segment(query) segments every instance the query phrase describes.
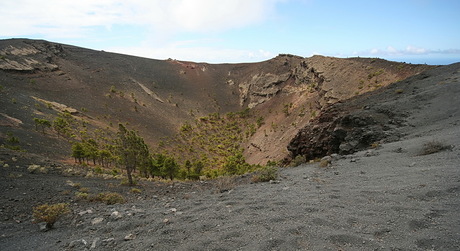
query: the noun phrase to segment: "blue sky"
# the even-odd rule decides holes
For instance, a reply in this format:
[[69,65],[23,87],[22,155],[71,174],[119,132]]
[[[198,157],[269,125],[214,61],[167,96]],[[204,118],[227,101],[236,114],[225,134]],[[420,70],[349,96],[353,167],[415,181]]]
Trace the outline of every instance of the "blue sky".
[[170,58],[200,62],[221,63],[252,62],[266,60],[283,52],[308,57],[316,54],[339,57],[376,57],[413,63],[446,64],[460,61],[460,1],[456,0],[263,0],[83,0],[76,1],[58,0],[39,1],[33,0],[1,0],[0,5],[0,39],[13,38],[25,38],[42,39],[96,49],[159,59]]

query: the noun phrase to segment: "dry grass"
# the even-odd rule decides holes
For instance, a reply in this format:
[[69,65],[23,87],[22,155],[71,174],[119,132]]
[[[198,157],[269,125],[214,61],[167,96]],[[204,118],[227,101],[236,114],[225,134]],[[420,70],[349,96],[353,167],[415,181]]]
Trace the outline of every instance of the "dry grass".
[[302,164],[306,163],[306,159],[305,156],[301,155],[298,155],[291,161],[290,166],[295,167],[296,167]]
[[328,160],[321,160],[321,163],[320,161],[319,166],[323,168],[328,167],[328,166],[330,163],[330,161]]
[[104,192],[90,197],[91,202],[92,201],[98,201],[106,203],[107,205],[111,205],[119,203],[123,203],[125,202],[125,198],[120,194],[115,192]]
[[216,184],[217,192],[221,193],[229,191],[235,188],[236,187],[236,183],[234,178],[229,176],[225,176],[217,179],[216,180]]
[[422,149],[420,153],[420,155],[427,155],[435,153],[446,150],[451,150],[452,148],[452,146],[444,144],[438,141],[431,141],[424,144]]
[[278,169],[274,167],[266,167],[262,169],[252,177],[252,181],[256,183],[259,182],[268,182],[271,180],[276,180],[276,179],[278,176]]
[[45,204],[34,207],[33,212],[33,216],[36,223],[42,222],[46,222],[48,228],[52,228],[55,222],[64,215],[70,212],[70,210],[67,203],[59,203],[57,204],[50,204],[52,205]]

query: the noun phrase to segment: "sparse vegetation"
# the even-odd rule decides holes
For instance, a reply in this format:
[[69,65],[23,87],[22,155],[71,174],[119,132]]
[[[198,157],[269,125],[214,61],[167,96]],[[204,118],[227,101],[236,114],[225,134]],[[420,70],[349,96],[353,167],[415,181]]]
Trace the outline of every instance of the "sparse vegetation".
[[89,193],[85,192],[75,192],[75,196],[77,200],[87,200],[89,197]]
[[219,177],[216,182],[217,192],[222,193],[230,191],[236,187],[235,179],[232,177],[226,176],[224,177]]
[[286,117],[290,115],[290,110],[293,106],[293,103],[287,103],[289,104],[284,104],[283,110],[283,114],[284,113]]
[[323,159],[325,160],[321,160],[319,164],[319,166],[323,168],[328,167],[328,166],[330,163],[330,161],[328,160]]
[[142,191],[140,189],[136,188],[133,188],[129,191],[132,193],[136,194],[140,194]]
[[271,180],[276,180],[276,179],[278,176],[278,169],[275,167],[269,166],[261,168],[252,178],[252,181],[255,182],[267,182]]
[[100,193],[95,196],[90,198],[91,201],[97,201],[106,203],[107,205],[111,205],[120,203],[125,203],[125,199],[121,194],[114,192],[102,192],[104,193]]
[[[201,175],[205,175],[209,178],[213,178],[224,175],[228,175],[241,174],[253,170],[255,166],[252,166],[246,163],[242,155],[241,143],[256,133],[258,128],[263,125],[263,117],[254,118],[249,109],[245,109],[239,112],[231,112],[224,115],[217,113],[213,113],[203,117],[197,118],[193,123],[187,122],[180,126],[178,133],[173,137],[162,140],[156,152],[164,153],[175,159],[178,167],[176,174],[178,178],[185,179],[198,179]],[[156,176],[169,177],[162,169],[157,167]]]
[[306,160],[305,156],[301,155],[297,155],[290,163],[290,166],[295,167],[305,163],[306,161]]
[[[119,130],[117,139],[115,147],[119,157],[120,163],[126,168],[128,180],[130,185],[135,184],[133,183],[132,172],[138,167],[142,170],[147,170],[151,162],[149,157],[150,157],[148,146],[144,142],[143,138],[138,135],[135,131],[128,130],[123,124],[119,124]],[[172,178],[174,177],[170,169],[168,169],[169,173],[167,174]],[[174,163],[170,164],[173,165]]]
[[21,150],[21,147],[19,145],[20,142],[18,137],[14,136],[12,132],[7,132],[6,135],[6,144],[2,146],[4,146],[6,148],[17,151]]
[[377,77],[385,72],[386,71],[382,68],[381,68],[376,71],[368,74],[368,80],[370,80],[375,77]]
[[420,153],[420,155],[427,155],[436,153],[442,151],[447,150],[451,150],[452,148],[452,146],[444,144],[444,143],[437,141],[431,141],[424,144],[422,149]]
[[68,204],[64,203],[60,203],[56,204],[50,204],[52,205],[46,204],[40,205],[33,208],[33,216],[36,223],[45,222],[46,222],[47,228],[52,228],[56,221],[64,215],[69,213],[70,211]]
[[38,132],[38,128],[40,128],[42,129],[42,133],[45,134],[45,129],[51,127],[51,122],[49,120],[43,119],[35,118],[33,119],[35,124],[35,128]]

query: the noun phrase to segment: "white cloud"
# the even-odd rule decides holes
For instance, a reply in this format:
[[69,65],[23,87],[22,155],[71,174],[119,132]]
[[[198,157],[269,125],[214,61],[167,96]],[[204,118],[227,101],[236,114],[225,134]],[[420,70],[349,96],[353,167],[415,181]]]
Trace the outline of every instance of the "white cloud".
[[428,50],[423,48],[418,48],[410,45],[406,47],[406,50],[402,52],[404,55],[404,52],[408,54],[426,54],[431,51]]
[[460,49],[437,50],[433,50],[410,45],[403,49],[398,49],[392,46],[388,46],[386,49],[382,49],[374,48],[369,50],[358,52],[353,52],[352,55],[363,56],[397,56],[420,55],[443,54],[460,54]]
[[99,26],[109,28],[113,25],[121,24],[126,25],[139,25],[147,27],[155,31],[173,33],[181,31],[198,32],[214,32],[258,23],[269,17],[274,9],[276,3],[283,0],[147,0],[134,0],[130,1],[120,0],[81,0],[77,1],[59,0],[38,1],[34,0],[23,0],[9,1],[0,1],[0,20],[3,24],[0,28],[0,35],[5,36],[19,36],[35,34],[52,37],[67,36],[84,36],[86,30]]
[[398,54],[399,53],[397,49],[391,46],[388,46],[387,48],[387,52],[390,54]]
[[192,48],[177,46],[177,44],[172,44],[165,47],[116,47],[107,49],[108,51],[156,59],[165,59],[170,58],[185,61],[197,61],[211,63],[230,63],[253,62],[263,61],[271,58],[275,56],[274,53],[262,50],[253,50],[224,49],[208,47],[194,47]]

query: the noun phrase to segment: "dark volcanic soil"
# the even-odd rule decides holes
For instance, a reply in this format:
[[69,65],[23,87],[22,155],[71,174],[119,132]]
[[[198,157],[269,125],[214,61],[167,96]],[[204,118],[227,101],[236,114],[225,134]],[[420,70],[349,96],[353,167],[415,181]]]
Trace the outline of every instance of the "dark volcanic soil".
[[[2,150],[0,156],[2,163],[0,181],[0,250],[460,250],[460,135],[460,64],[435,69],[426,73],[427,77],[410,79],[399,87],[409,88],[398,94],[391,87],[375,98],[368,97],[369,107],[403,111],[406,115],[400,127],[391,129],[402,135],[396,142],[386,143],[384,139],[377,148],[358,152],[345,156],[339,155],[325,168],[316,163],[281,169],[278,180],[268,183],[250,183],[250,176],[236,177],[232,180],[166,183],[156,182],[143,182],[137,187],[143,191],[139,194],[132,194],[129,187],[119,186],[119,181],[63,175],[56,171],[45,174],[29,174],[26,170],[31,163],[51,167],[63,166],[37,156]],[[35,204],[65,202],[69,203],[73,213],[59,220],[51,231],[41,232],[36,224],[32,224],[31,209]],[[123,194],[128,199],[126,204],[106,205],[98,202],[76,201],[74,194],[78,189],[69,185],[69,181],[80,184],[92,193],[111,191]],[[420,155],[427,142],[438,142],[445,146],[446,150],[427,155]]]

